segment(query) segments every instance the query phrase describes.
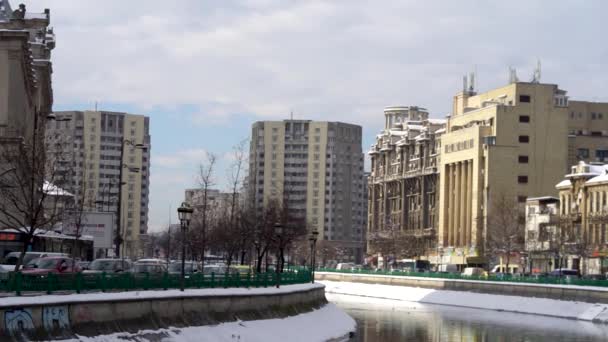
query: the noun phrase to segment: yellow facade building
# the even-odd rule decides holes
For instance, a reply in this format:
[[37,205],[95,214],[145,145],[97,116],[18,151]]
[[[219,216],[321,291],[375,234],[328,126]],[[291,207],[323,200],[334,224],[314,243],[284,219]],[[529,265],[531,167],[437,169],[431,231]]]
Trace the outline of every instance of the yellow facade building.
[[440,164],[440,193],[437,255],[441,257],[440,263],[465,264],[485,264],[489,262],[484,256],[484,243],[489,218],[492,214],[493,204],[501,197],[513,199],[513,205],[522,208],[522,231],[526,197],[557,196],[555,185],[561,180],[573,161],[602,159],[608,155],[608,115],[608,104],[569,101],[567,92],[552,84],[514,82],[506,86],[479,94],[466,87],[454,97],[453,106],[442,141]]

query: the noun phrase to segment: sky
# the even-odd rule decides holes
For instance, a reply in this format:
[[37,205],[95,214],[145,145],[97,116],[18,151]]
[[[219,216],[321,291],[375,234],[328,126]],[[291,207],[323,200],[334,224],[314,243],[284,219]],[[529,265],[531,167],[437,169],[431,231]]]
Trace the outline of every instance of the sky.
[[[208,152],[220,156],[214,177],[218,188],[226,188],[231,148],[249,136],[251,124],[257,120],[287,120],[292,112],[295,119],[340,121],[362,125],[365,151],[384,124],[383,108],[390,105],[417,105],[429,109],[432,117],[443,118],[450,112],[452,98],[462,87],[462,76],[475,71],[477,89],[483,91],[507,84],[509,67],[516,67],[520,81],[529,81],[539,59],[542,67],[542,82],[559,84],[573,99],[608,102],[608,45],[603,42],[605,31],[604,14],[608,12],[608,2],[601,0],[574,1],[528,0],[494,1],[453,1],[263,0],[23,0],[30,12],[40,12],[49,7],[58,44],[53,53],[54,110],[78,110],[95,109],[121,111],[150,116],[151,143],[150,231],[163,229],[183,199],[185,188],[196,187],[197,168]],[[11,0],[14,8],[20,1]]]

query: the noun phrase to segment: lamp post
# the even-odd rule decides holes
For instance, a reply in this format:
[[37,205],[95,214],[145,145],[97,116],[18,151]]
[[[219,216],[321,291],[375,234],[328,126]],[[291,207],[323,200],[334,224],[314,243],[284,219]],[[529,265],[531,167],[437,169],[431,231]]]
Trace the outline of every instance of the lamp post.
[[276,223],[274,226],[274,231],[278,238],[277,262],[276,269],[276,287],[279,288],[280,286],[280,265],[282,250],[282,241],[283,227],[281,223]]
[[310,261],[311,279],[311,283],[314,283],[314,273],[316,260],[315,255],[316,257],[316,242],[319,234],[317,230],[316,229],[311,232],[309,239],[311,252]]
[[122,206],[122,194],[123,186],[127,183],[122,181],[123,171],[124,168],[128,168],[132,172],[139,172],[139,168],[134,168],[127,165],[123,163],[124,157],[124,151],[125,145],[130,145],[134,148],[144,150],[147,146],[143,144],[139,143],[135,143],[134,140],[130,140],[122,138],[120,150],[119,181],[118,201],[117,206],[117,224],[115,242],[116,255],[118,258],[121,254],[120,251],[120,247],[122,243],[121,219],[122,215],[121,204]]
[[180,221],[181,226],[182,238],[182,257],[180,289],[182,291],[184,291],[185,274],[185,266],[186,238],[186,234],[190,221],[193,211],[192,207],[186,202],[183,202],[181,206],[177,209],[178,213],[178,217]]

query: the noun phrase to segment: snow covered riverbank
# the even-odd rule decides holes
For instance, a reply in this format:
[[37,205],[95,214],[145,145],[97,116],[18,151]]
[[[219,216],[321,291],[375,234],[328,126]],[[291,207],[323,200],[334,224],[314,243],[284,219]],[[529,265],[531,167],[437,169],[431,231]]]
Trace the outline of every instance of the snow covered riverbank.
[[454,306],[539,315],[588,321],[608,323],[608,305],[556,300],[552,299],[523,297],[476,293],[460,291],[451,291],[387,285],[343,282],[321,281],[326,287],[326,293],[350,295],[413,302]]
[[62,341],[67,342],[85,341],[90,342],[139,341],[187,342],[212,341],[237,341],[258,342],[291,341],[295,342],[339,341],[350,333],[355,331],[356,325],[354,320],[343,311],[332,304],[328,304],[319,309],[295,316],[278,319],[233,322],[210,326],[179,328],[171,328],[155,330],[146,330],[135,333],[118,333],[93,337],[78,336],[78,338]]

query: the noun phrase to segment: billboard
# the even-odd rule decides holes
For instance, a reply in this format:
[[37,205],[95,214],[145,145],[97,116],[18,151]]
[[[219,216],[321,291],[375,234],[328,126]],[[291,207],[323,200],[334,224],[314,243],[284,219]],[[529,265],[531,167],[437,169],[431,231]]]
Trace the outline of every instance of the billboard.
[[[102,248],[104,249],[113,248],[114,220],[114,213],[108,212],[83,212],[80,221],[80,235],[87,235],[93,237],[94,248]],[[76,235],[76,224],[79,216],[68,212],[64,217],[63,224],[62,233],[69,235]]]

